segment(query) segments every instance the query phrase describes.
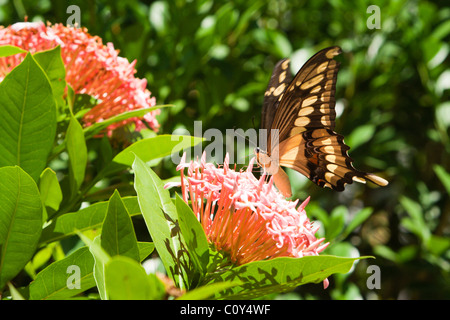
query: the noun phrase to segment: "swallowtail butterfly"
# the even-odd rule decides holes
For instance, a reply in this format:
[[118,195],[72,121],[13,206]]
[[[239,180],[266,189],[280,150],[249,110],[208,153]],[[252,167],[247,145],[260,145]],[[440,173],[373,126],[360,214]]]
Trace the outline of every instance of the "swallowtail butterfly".
[[347,152],[350,148],[344,143],[344,137],[334,131],[336,114],[335,109],[335,92],[339,63],[333,58],[342,52],[339,47],[329,47],[318,52],[306,62],[293,79],[290,70],[290,59],[280,60],[275,67],[266,91],[262,111],[261,128],[278,135],[268,134],[267,143],[267,152],[257,148],[255,151],[258,163],[269,174],[273,175],[274,183],[286,198],[291,196],[291,186],[287,175],[280,166],[291,168],[301,173],[321,187],[328,187],[338,191],[344,190],[345,185],[355,181],[364,183],[368,180],[380,186],[385,186],[389,183],[384,179],[372,174],[363,172],[355,169]]

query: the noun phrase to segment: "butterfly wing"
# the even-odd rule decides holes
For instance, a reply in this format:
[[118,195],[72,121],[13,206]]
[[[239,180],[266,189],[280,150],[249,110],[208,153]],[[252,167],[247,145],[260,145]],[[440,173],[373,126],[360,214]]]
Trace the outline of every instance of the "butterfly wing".
[[279,92],[275,89],[280,88],[286,88],[292,81],[292,75],[289,68],[290,64],[290,59],[283,59],[278,62],[275,66],[266,91],[264,95],[264,99],[261,120],[261,129],[265,129],[269,130],[272,126],[273,121],[275,117],[276,111],[280,102],[279,97]]
[[320,51],[308,60],[288,85],[284,82],[280,82],[276,87],[269,84],[266,101],[274,102],[271,106],[265,106],[265,117],[273,116],[273,122],[268,119],[263,119],[264,125],[271,124],[270,128],[278,130],[278,142],[272,142],[268,137],[268,150],[277,157],[279,165],[289,167],[298,171],[320,186],[326,186],[338,191],[344,190],[345,185],[356,181],[364,183],[368,180],[382,186],[387,185],[387,181],[379,177],[355,169],[347,152],[350,148],[343,142],[343,136],[334,132],[336,115],[335,110],[335,92],[339,63],[333,58],[342,52],[339,47],[330,47]]
[[326,128],[334,130],[336,114],[335,111],[335,92],[339,62],[333,59],[337,55],[341,53],[340,47],[330,47],[320,51],[307,61],[294,78],[288,85],[282,84],[273,92],[277,99],[279,104],[277,108],[271,128],[279,130],[279,141],[283,141],[289,137],[311,129],[322,128]]

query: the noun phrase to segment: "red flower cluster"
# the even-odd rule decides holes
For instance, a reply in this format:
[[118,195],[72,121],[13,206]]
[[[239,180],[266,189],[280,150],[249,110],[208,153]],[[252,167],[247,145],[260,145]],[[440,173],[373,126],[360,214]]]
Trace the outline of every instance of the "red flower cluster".
[[[267,184],[264,176],[257,180],[251,171],[255,159],[252,159],[246,171],[237,172],[229,168],[228,154],[222,167],[217,167],[210,163],[206,163],[204,154],[201,161],[185,162],[185,154],[177,168],[181,173],[181,183],[170,183],[166,187],[181,185],[183,199],[188,203],[189,198],[193,210],[201,224],[209,240],[217,250],[222,250],[229,253],[233,263],[240,265],[254,261],[286,256],[295,257],[301,257],[311,255],[317,255],[327,247],[329,243],[323,244],[324,238],[316,239],[315,234],[319,227],[315,227],[308,218],[304,209],[310,199],[308,198],[297,208],[298,200],[293,202],[287,200],[275,189],[271,180]],[[188,168],[187,176],[183,175],[186,167]]]
[[[100,102],[84,115],[84,123],[88,126],[125,112],[138,109],[149,108],[155,105],[155,98],[151,96],[151,92],[146,89],[147,80],[133,77],[136,72],[134,68],[136,61],[129,63],[127,59],[119,56],[112,43],[103,46],[101,38],[89,34],[85,28],[78,28],[66,27],[61,24],[47,25],[41,22],[30,23],[25,22],[12,25],[6,28],[0,26],[0,45],[13,45],[33,53],[53,48],[60,44],[62,58],[66,68],[66,82],[72,86],[76,94],[89,94]],[[0,80],[24,59],[24,53],[12,56],[0,58]],[[108,129],[109,133],[118,127],[134,122],[137,132],[146,126],[137,116],[112,125]],[[156,110],[148,113],[143,117],[150,127],[156,131],[159,125],[155,117],[160,111]]]

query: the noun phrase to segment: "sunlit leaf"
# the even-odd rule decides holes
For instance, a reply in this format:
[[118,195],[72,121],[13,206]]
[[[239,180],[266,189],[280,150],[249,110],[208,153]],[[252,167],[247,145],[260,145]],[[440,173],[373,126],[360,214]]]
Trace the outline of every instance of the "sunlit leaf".
[[132,167],[135,174],[135,180],[134,184],[138,197],[139,204],[148,229],[160,257],[168,274],[181,289],[189,287],[190,282],[188,277],[192,275],[190,258],[187,254],[186,245],[183,236],[180,231],[177,212],[176,208],[170,198],[169,192],[163,188],[163,184],[159,177],[137,156]]
[[179,225],[191,257],[193,262],[194,263],[198,273],[203,277],[206,272],[208,261],[209,263],[209,247],[205,233],[201,225],[192,210],[177,193],[176,196],[176,207],[179,219]]
[[136,236],[134,230],[131,218],[117,190],[116,190],[109,200],[107,212],[105,219],[102,226],[101,243],[102,248],[111,256],[119,255],[126,256],[135,260],[135,261],[139,261],[139,253]]
[[42,204],[38,188],[33,179],[24,171],[19,167],[4,167],[0,168],[0,276],[0,290],[14,277],[23,269],[34,253],[42,230]]
[[26,51],[18,47],[10,45],[3,45],[5,46],[0,46],[0,57],[4,57],[14,55],[20,53],[25,53]]
[[36,182],[46,165],[47,158],[53,145],[56,131],[56,108],[51,86],[47,77],[41,68],[29,53],[22,63],[11,71],[0,84],[0,109],[2,113],[0,120],[0,150],[0,166],[17,165],[24,169]]
[[[40,241],[40,243],[52,242],[63,239],[76,234],[76,230],[82,232],[90,229],[101,228],[107,212],[108,202],[105,202],[99,202],[78,211],[65,214],[52,221],[52,223],[44,228]],[[136,197],[124,197],[122,200],[131,216],[140,214],[140,209]]]
[[81,125],[75,117],[71,116],[68,129],[66,135],[66,145],[67,151],[69,155],[69,174],[71,186],[72,195],[76,194],[84,180],[87,162],[87,149],[82,127]]
[[152,300],[161,299],[165,293],[165,288],[163,283],[153,274],[147,275],[143,267],[137,262],[129,257],[121,256],[114,256],[107,264],[105,268],[105,286],[109,299],[114,300]]
[[254,262],[230,269],[230,270],[214,276],[210,283],[221,281],[239,281],[243,284],[216,293],[214,298],[223,299],[248,299],[260,297],[272,293],[276,293],[291,291],[296,287],[308,283],[319,283],[333,274],[338,273],[347,273],[358,259],[365,258],[343,258],[339,257],[322,255],[323,256],[308,256],[301,258],[277,258],[270,260]]

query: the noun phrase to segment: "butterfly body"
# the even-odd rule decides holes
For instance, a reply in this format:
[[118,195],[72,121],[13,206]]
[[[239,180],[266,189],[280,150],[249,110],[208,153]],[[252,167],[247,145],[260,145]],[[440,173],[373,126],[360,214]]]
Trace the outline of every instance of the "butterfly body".
[[352,160],[346,152],[350,149],[344,142],[344,137],[334,131],[336,114],[335,109],[335,90],[339,65],[333,58],[342,52],[339,47],[330,47],[320,51],[307,61],[293,79],[289,70],[290,59],[281,60],[275,67],[266,92],[262,113],[261,128],[269,131],[267,141],[267,151],[255,150],[257,161],[260,166],[264,168],[265,172],[273,175],[274,182],[278,189],[287,197],[291,197],[291,186],[287,175],[280,166],[288,167],[300,172],[321,187],[328,187],[338,191],[344,190],[345,185],[355,181],[364,183],[368,180],[382,186],[387,185],[387,181],[374,175],[356,170],[352,164]]

